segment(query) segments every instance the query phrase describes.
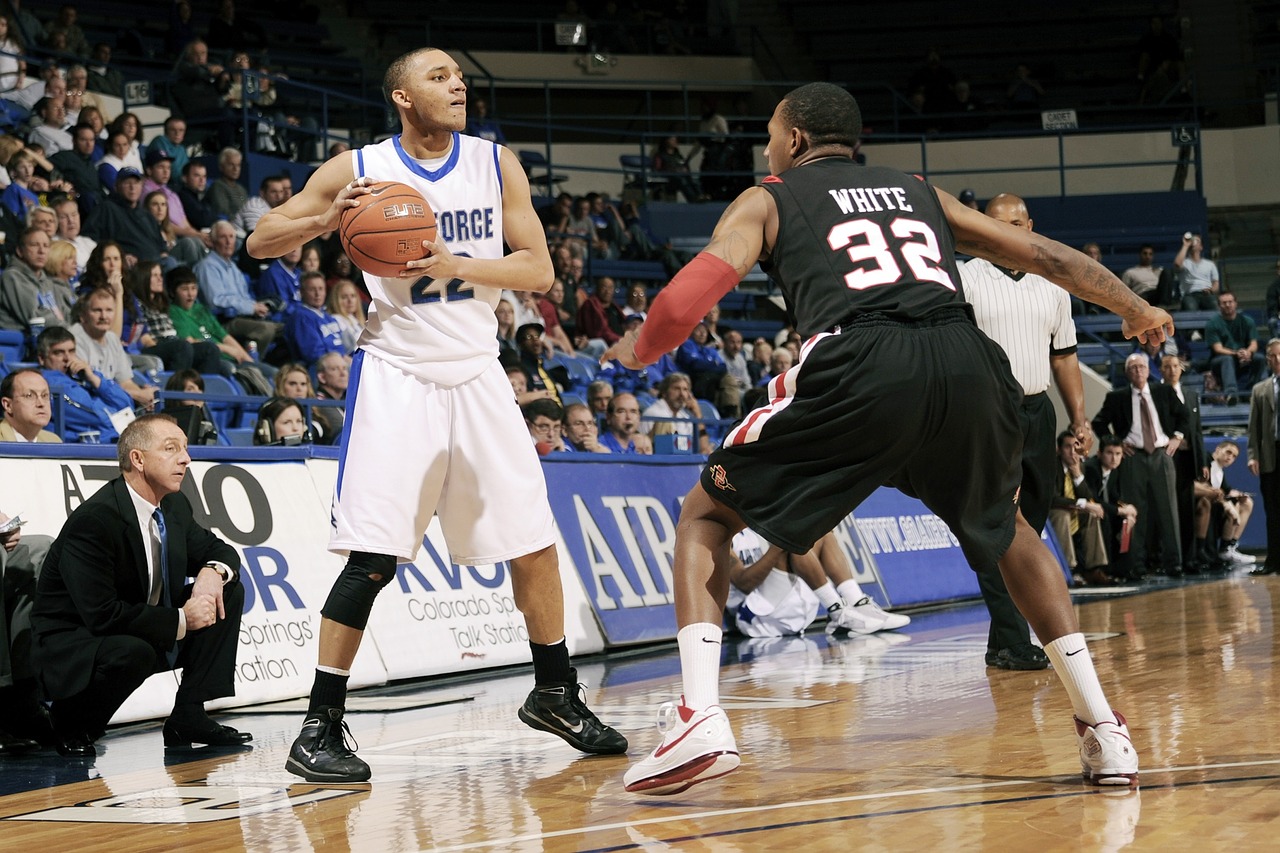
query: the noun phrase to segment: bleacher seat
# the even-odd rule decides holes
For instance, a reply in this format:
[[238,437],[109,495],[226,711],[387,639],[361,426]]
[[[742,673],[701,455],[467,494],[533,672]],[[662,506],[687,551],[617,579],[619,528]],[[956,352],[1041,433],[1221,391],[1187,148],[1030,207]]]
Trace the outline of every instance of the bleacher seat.
[[[238,426],[244,406],[228,402],[209,402],[207,406],[219,430],[224,431]],[[205,393],[211,395],[245,396],[243,389],[232,380],[217,374],[204,374]]]
[[640,195],[642,199],[648,199],[655,196],[667,186],[668,180],[655,174],[651,157],[640,155],[619,155],[619,163],[623,173],[623,187],[624,193],[630,191]]
[[560,184],[567,180],[569,176],[552,172],[548,160],[541,152],[533,150],[519,150],[518,156],[531,185],[538,187],[542,190],[543,195],[550,196],[560,193]]
[[26,344],[26,337],[22,332],[10,330],[0,330],[0,359],[10,363],[21,362],[25,354]]
[[248,447],[253,446],[253,442],[254,426],[247,426],[245,427],[235,427],[220,431],[220,436],[225,436],[229,442],[230,446],[239,447]]

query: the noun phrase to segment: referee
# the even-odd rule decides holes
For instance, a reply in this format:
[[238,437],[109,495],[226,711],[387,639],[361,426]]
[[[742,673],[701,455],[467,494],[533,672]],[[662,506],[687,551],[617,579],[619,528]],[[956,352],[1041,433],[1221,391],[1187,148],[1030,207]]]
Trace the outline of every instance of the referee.
[[[1020,414],[1023,437],[1022,466],[1023,476],[1019,502],[1023,516],[1037,532],[1043,532],[1054,491],[1053,477],[1060,468],[1057,457],[1055,412],[1047,392],[1051,380],[1056,383],[1071,419],[1070,429],[1081,443],[1081,453],[1087,455],[1092,445],[1092,430],[1084,412],[1083,384],[1076,352],[1076,332],[1071,316],[1069,293],[1039,275],[1008,270],[983,259],[972,259],[960,267],[964,296],[974,309],[977,326],[1006,351],[1014,376],[1025,392]],[[974,567],[991,620],[986,657],[986,665],[1013,670],[1046,669],[1050,662],[1042,649],[1031,642],[1028,624],[1014,604],[996,565]],[[1004,192],[988,201],[985,215],[1030,231],[1033,225],[1023,199]]]

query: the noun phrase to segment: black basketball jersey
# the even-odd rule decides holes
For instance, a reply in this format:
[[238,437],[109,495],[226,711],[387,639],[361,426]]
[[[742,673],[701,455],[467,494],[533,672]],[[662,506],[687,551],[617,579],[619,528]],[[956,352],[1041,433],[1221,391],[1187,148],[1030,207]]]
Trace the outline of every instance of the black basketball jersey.
[[918,320],[941,308],[964,304],[954,253],[954,238],[934,191],[926,182],[891,168],[862,166],[842,156],[811,161],[762,182],[777,202],[779,221],[777,244],[762,268],[778,282],[796,319],[796,328],[805,338],[865,314],[876,312],[904,321]]

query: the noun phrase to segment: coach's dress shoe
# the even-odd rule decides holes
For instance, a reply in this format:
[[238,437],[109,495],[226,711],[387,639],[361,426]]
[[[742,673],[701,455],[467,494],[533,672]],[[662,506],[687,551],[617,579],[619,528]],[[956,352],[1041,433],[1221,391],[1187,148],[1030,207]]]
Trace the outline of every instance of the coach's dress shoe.
[[92,759],[96,757],[96,750],[92,741],[84,734],[61,735],[56,745],[57,753],[65,758],[86,759]]
[[218,747],[244,747],[254,738],[251,733],[239,731],[231,727],[219,725],[210,721],[203,725],[192,726],[176,723],[171,719],[167,719],[163,727],[163,737],[165,749],[191,749],[197,744]]
[[16,755],[31,752],[39,749],[40,745],[37,741],[27,738],[15,735],[0,729],[0,756]]
[[1252,576],[1258,576],[1275,575],[1280,574],[1280,568],[1264,565],[1263,567],[1255,568],[1248,573]]

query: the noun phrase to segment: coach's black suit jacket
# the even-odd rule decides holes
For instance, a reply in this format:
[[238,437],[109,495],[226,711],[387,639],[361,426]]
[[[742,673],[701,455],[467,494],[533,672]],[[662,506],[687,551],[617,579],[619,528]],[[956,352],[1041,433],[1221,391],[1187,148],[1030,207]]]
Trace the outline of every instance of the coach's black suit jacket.
[[[1092,421],[1094,432],[1099,436],[1113,433],[1123,441],[1133,427],[1132,397],[1132,386],[1108,393],[1099,412]],[[1162,431],[1171,439],[1176,431],[1187,435],[1189,430],[1189,417],[1187,409],[1170,386],[1147,383]]]
[[[47,698],[63,700],[88,688],[96,654],[105,636],[130,635],[144,640],[156,649],[159,663],[164,663],[164,653],[174,649],[179,622],[178,608],[148,604],[148,565],[135,510],[123,478],[117,478],[101,488],[72,513],[48,553],[40,577],[32,615],[34,664]],[[238,571],[240,562],[236,550],[194,521],[190,502],[179,492],[161,499],[167,530],[169,585],[179,605],[188,595],[186,578],[194,578],[208,561],[219,561]],[[237,632],[240,615],[227,596],[238,580],[224,588],[228,623],[234,620]],[[226,678],[231,679],[235,656],[226,665]]]

